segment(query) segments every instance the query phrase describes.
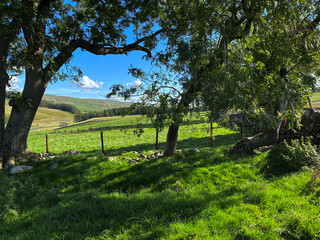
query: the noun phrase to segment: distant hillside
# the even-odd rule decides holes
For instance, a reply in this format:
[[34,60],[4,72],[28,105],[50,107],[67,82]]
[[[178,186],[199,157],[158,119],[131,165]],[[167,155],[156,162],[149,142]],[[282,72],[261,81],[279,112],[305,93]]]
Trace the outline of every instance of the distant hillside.
[[43,100],[49,101],[49,102],[62,104],[63,103],[67,104],[71,104],[78,108],[80,111],[85,112],[96,112],[108,109],[115,108],[128,107],[132,104],[130,103],[110,100],[96,99],[82,99],[70,97],[61,96],[49,95],[44,95]]
[[315,92],[317,93],[314,93],[311,97],[313,107],[320,107],[320,92]]
[[[69,124],[73,123],[74,118],[74,114],[67,112],[55,109],[51,109],[40,107],[39,107],[34,120],[32,124],[32,128],[54,127],[58,127],[60,122],[66,122]],[[8,105],[8,101],[6,101],[5,110],[5,117],[6,123],[8,120],[10,115],[11,109],[12,108]]]

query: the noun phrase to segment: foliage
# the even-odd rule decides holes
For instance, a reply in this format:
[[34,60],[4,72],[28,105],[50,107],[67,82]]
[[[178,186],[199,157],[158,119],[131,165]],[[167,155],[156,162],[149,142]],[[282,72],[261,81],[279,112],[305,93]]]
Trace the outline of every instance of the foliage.
[[315,26],[319,25],[319,11],[312,1],[292,1],[288,2],[270,2],[263,6],[265,11],[253,25],[251,34],[230,44],[228,58],[228,63],[216,71],[208,72],[206,84],[206,88],[203,93],[204,101],[208,106],[212,106],[212,113],[214,119],[222,112],[231,109],[240,109],[250,112],[266,119],[269,126],[274,127],[279,120],[280,116],[286,115],[296,121],[299,117],[298,113],[305,105],[307,96],[315,90],[319,68],[319,29]]
[[288,143],[285,139],[283,143],[274,146],[271,150],[266,160],[266,164],[264,167],[264,169],[268,174],[277,175],[293,172],[301,170],[304,166],[312,168],[319,166],[320,162],[320,156],[318,151],[316,147],[312,145],[310,138],[295,139]]
[[[1,112],[4,112],[5,90],[11,65],[9,60],[19,59],[18,68],[25,69],[25,86],[22,92],[22,99],[32,101],[32,106],[14,105],[6,128],[4,131],[4,118],[0,118],[0,144],[7,143],[0,148],[3,168],[8,170],[15,156],[23,154],[27,148],[27,136],[38,107],[49,82],[68,79],[75,81],[82,75],[81,70],[69,64],[74,52],[79,49],[84,50],[96,55],[121,54],[126,54],[132,51],[142,51],[146,53],[147,58],[151,58],[151,51],[156,45],[158,36],[163,30],[155,31],[156,22],[159,18],[160,4],[156,1],[143,2],[134,0],[126,1],[111,0],[106,3],[99,1],[64,1],[42,0],[38,1],[28,0],[21,0],[15,1],[7,0],[0,4],[1,24],[1,30],[3,34],[3,27],[15,36],[9,38],[1,34],[0,64]],[[135,42],[127,43],[126,33],[129,29],[133,31],[135,36]]]

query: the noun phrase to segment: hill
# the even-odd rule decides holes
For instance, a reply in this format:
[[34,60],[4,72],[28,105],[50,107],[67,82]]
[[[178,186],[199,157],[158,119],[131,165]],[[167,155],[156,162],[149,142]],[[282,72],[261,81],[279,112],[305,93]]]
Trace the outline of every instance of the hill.
[[320,107],[320,93],[318,90],[317,92],[313,94],[311,98],[313,106],[314,107]]
[[71,104],[78,108],[80,111],[85,112],[95,112],[113,108],[129,107],[132,103],[117,101],[112,100],[96,99],[82,99],[71,97],[62,96],[48,95],[44,95],[43,100],[45,100],[54,103],[59,103],[59,104],[63,103],[67,104]]
[[[67,122],[68,124],[73,123],[74,116],[75,115],[68,112],[63,111],[54,109],[50,109],[41,107],[39,107],[32,125],[32,128],[57,127],[58,127],[60,122]],[[7,122],[9,118],[11,110],[11,108],[8,104],[8,101],[6,101],[5,112],[5,121]]]

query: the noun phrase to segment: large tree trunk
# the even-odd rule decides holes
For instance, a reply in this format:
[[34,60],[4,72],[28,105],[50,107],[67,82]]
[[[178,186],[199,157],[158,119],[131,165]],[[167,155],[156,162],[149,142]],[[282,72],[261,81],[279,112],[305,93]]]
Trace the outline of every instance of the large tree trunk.
[[176,149],[178,138],[178,134],[180,123],[178,122],[172,122],[170,126],[168,131],[166,145],[164,153],[164,156],[169,156],[173,155]]
[[29,131],[36,113],[39,106],[45,90],[47,84],[45,84],[41,72],[41,65],[39,61],[38,64],[36,62],[33,66],[37,66],[40,68],[28,69],[26,72],[26,79],[24,89],[21,97],[14,99],[10,100],[10,104],[12,108],[11,114],[7,125],[5,130],[4,135],[2,146],[2,165],[3,169],[8,170],[14,165],[15,161],[22,157],[29,152],[27,145],[27,140]]
[[[6,84],[0,78],[0,146],[1,146],[4,134],[5,126],[5,102]],[[1,157],[1,149],[0,151],[0,159]]]
[[252,137],[245,138],[240,140],[232,147],[231,151],[234,153],[249,153],[253,151],[253,150],[263,146],[268,146],[278,141],[280,128],[281,122],[279,125],[278,123],[276,128],[256,135]]
[[[8,49],[9,45],[9,41],[1,39],[0,42],[0,148],[3,139],[5,127],[5,101],[6,85],[8,82],[9,78],[6,69],[6,64]],[[0,159],[1,157],[1,148],[0,150]]]
[[[277,142],[279,138],[281,126],[283,121],[282,118],[287,106],[287,101],[285,98],[285,94],[283,93],[278,104],[278,106],[274,111],[274,115],[278,114],[279,119],[277,121],[274,126],[274,128],[268,131],[259,134],[252,137],[242,139],[235,144],[232,148],[231,151],[235,153],[249,153],[253,151],[253,150],[263,146],[268,146]],[[285,75],[281,77],[285,78]]]

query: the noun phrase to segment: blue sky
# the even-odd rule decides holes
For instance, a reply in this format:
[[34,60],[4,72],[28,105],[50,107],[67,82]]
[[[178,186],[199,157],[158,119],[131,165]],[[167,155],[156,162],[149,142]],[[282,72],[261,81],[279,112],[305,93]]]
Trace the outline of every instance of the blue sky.
[[70,82],[57,82],[49,85],[46,91],[46,94],[69,96],[81,98],[104,98],[104,94],[108,93],[112,84],[121,84],[125,85],[130,84],[138,80],[128,74],[128,68],[132,65],[136,67],[144,69],[145,71],[149,71],[151,67],[151,63],[141,58],[146,54],[143,52],[135,51],[130,53],[127,55],[115,55],[97,56],[85,51],[77,50],[70,64],[78,67],[82,70],[84,78],[80,79],[80,84],[73,84]]
[[[142,58],[145,54],[144,52],[136,51],[131,52],[127,55],[115,55],[97,56],[88,52],[80,50],[77,50],[74,54],[74,56],[70,64],[79,67],[82,71],[84,77],[79,81],[81,82],[75,84],[69,81],[59,81],[55,83],[49,84],[45,93],[46,94],[65,96],[80,98],[86,98],[105,99],[104,95],[108,93],[111,85],[116,84],[131,85],[138,81],[138,79],[134,78],[128,73],[128,69],[131,65],[134,67],[141,68],[147,72],[152,68],[151,64]],[[14,84],[13,88],[21,91],[24,84],[24,74],[14,79]]]

